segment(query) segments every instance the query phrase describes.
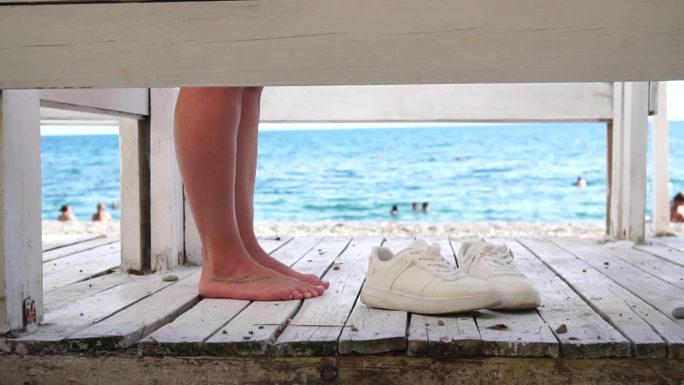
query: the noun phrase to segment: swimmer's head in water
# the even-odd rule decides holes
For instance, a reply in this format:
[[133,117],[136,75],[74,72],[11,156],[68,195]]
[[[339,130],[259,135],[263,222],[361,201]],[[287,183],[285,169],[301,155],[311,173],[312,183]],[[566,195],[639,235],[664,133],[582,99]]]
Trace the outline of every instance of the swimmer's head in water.
[[106,210],[106,207],[104,203],[99,203],[97,206],[98,211],[102,211]]
[[674,196],[673,200],[676,202],[684,202],[684,192],[679,192]]
[[60,208],[60,212],[64,213],[68,211],[70,208],[70,206],[68,205],[64,205]]

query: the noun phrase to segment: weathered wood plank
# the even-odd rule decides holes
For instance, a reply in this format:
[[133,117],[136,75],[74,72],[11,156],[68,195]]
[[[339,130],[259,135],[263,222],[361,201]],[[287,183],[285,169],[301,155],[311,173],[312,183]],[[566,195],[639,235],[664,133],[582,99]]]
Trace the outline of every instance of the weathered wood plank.
[[[482,354],[482,343],[479,331],[472,315],[473,314],[459,314],[432,316],[428,316],[417,314],[411,314],[408,336],[407,355],[412,356],[450,357]],[[455,253],[463,242],[455,239],[450,242],[447,237],[441,238],[427,238],[427,242],[436,242],[440,244],[442,257],[451,263],[455,265]],[[453,243],[455,249],[451,248]]]
[[[140,341],[137,346],[142,354],[153,355],[165,354],[178,355],[202,355],[204,341],[232,319],[250,303],[249,301],[222,299],[210,299],[206,298],[171,322],[163,326]],[[259,239],[260,245],[271,254],[290,239]]]
[[[276,305],[271,302],[273,307],[279,308],[272,313],[277,313],[279,317],[271,316],[272,311],[265,309],[265,313],[254,318],[255,314],[245,312],[229,323],[222,330],[207,341],[206,347],[213,355],[222,351],[226,354],[226,349],[240,349],[241,341],[246,341],[246,351],[237,354],[252,354],[262,352],[290,319],[289,326],[300,325],[317,325],[309,312],[313,311],[322,316],[332,312],[326,299],[331,298],[332,290],[337,291],[340,283],[330,276],[330,270],[325,276],[330,282],[330,286],[326,293],[322,296],[304,301],[290,301]],[[335,260],[344,251],[340,259],[344,259],[347,253],[350,238],[326,238],[307,253],[292,267],[296,270],[321,276],[325,273]],[[343,324],[344,320],[338,320],[335,341]],[[300,317],[303,310],[305,318]],[[331,324],[325,323],[323,329]],[[296,237],[291,243],[297,241]],[[293,315],[296,310],[298,315]]]
[[[523,238],[518,240],[530,250],[561,278],[566,282],[605,319],[623,333],[632,342],[632,350],[637,358],[656,358],[668,355],[673,358],[683,358],[684,329],[645,302],[602,274],[600,269],[596,269],[548,240],[540,239]],[[664,338],[668,346],[663,342]]]
[[555,238],[551,241],[576,256],[604,274],[649,304],[681,326],[684,326],[684,320],[674,318],[671,313],[673,309],[679,305],[684,297],[684,291],[650,274],[619,259],[611,244],[601,244],[592,240]]
[[684,238],[680,237],[660,237],[658,238],[650,238],[650,242],[654,244],[662,245],[666,247],[684,252]]
[[610,165],[611,184],[609,202],[609,235],[617,239],[627,239],[637,242],[643,242],[645,235],[646,171],[647,138],[648,118],[648,82],[624,82],[614,84],[613,110],[612,161]]
[[140,279],[140,276],[131,275],[123,273],[112,273],[93,278],[87,280],[66,285],[44,294],[44,305],[45,313],[53,312],[58,309],[80,300],[91,296],[115,286]]
[[[537,309],[538,313],[554,332],[561,345],[561,350],[563,358],[583,358],[626,357],[630,356],[630,343],[621,333],[603,319],[569,286],[527,249],[515,240],[491,239],[490,242],[505,244],[510,248],[514,255],[516,267],[533,281],[542,299],[542,306]],[[566,333],[557,332],[565,324]]]
[[172,269],[176,266],[184,263],[185,258],[184,249],[184,202],[182,182],[177,164],[173,134],[173,128],[174,114],[178,90],[174,88],[154,88],[149,91],[151,108],[150,122],[150,193],[152,197],[150,213],[151,239],[151,270],[156,271],[168,269]]
[[127,117],[131,117],[137,119],[150,115],[150,101],[149,90],[145,88],[140,88],[136,89],[131,88],[127,89],[44,89],[40,91],[41,106],[45,107],[101,114],[112,116]]
[[84,262],[104,256],[121,252],[120,251],[120,245],[118,242],[101,246],[82,252],[71,254],[62,258],[43,263],[43,276],[55,273],[80,263]]
[[49,274],[44,275],[43,280],[43,289],[46,293],[54,290],[60,287],[73,283],[82,281],[94,277],[105,274],[120,266],[121,259],[119,251],[79,262],[59,271]]
[[684,267],[662,259],[633,247],[633,242],[613,243],[614,254],[618,256],[621,260],[650,273],[655,276],[681,289],[684,289]]
[[129,271],[138,273],[148,271],[151,267],[150,244],[151,235],[150,230],[150,211],[151,207],[150,184],[150,131],[149,120],[120,119],[119,123],[121,174],[120,188],[121,202],[121,247],[122,269],[127,272]]
[[662,259],[682,267],[684,267],[684,252],[680,250],[670,247],[653,243],[649,244],[636,245],[634,246],[636,249],[644,251]]
[[[496,121],[604,121],[612,119],[612,83],[568,83],[546,84],[464,84],[432,85],[351,86],[294,87],[270,87],[265,89],[262,97],[261,120],[265,122],[356,122],[379,121],[388,122],[433,121],[451,122]],[[303,104],[310,108],[300,108]]]
[[494,357],[451,360],[437,360],[429,358],[390,356],[266,357],[142,357],[121,354],[96,356],[0,356],[0,378],[9,379],[19,384],[30,383],[50,384],[68,382],[105,385],[120,385],[123,379],[129,385],[168,384],[202,384],[251,385],[269,384],[298,385],[309,383],[325,383],[320,379],[322,372],[334,379],[332,383],[346,385],[396,384],[400,385],[417,384],[433,385],[452,384],[516,384],[566,385],[573,382],[591,385],[618,384],[678,384],[684,381],[684,361],[617,359],[566,359],[561,361],[545,358],[520,358]]
[[[78,301],[47,314],[45,318],[45,324],[40,326],[35,333],[7,341],[9,348],[18,353],[28,352],[33,353],[47,353],[61,352],[68,349],[66,338],[78,331],[95,323],[166,287],[172,283],[161,281],[160,275],[148,275],[139,280],[113,287]],[[184,277],[196,270],[187,269],[175,272],[180,277]]]
[[508,311],[479,310],[474,312],[476,321],[482,340],[482,351],[485,356],[533,357],[559,357],[559,344],[551,330],[535,310]]
[[115,236],[111,237],[106,237],[98,236],[93,239],[85,241],[43,252],[42,257],[42,262],[48,262],[74,254],[102,247],[102,246],[109,245],[118,244],[120,238]]
[[[353,352],[365,354],[372,354],[398,350],[405,350],[407,345],[407,332],[408,313],[404,311],[396,311],[372,308],[363,304],[358,297],[352,311],[339,337],[339,353],[348,354]],[[396,254],[415,241],[414,239],[391,239],[385,241],[382,246],[390,249]],[[363,270],[367,271],[367,262]],[[363,281],[365,275],[360,277]],[[351,284],[347,279],[346,284]],[[370,256],[370,250],[366,253]]]
[[68,236],[64,238],[60,237],[60,239],[53,239],[47,240],[43,237],[42,247],[43,253],[59,248],[73,245],[79,243],[91,240],[99,237],[98,235],[90,234],[91,235],[73,236]]
[[668,186],[669,182],[669,126],[667,114],[667,82],[658,82],[656,89],[657,113],[653,116],[652,131],[652,152],[653,208],[653,231],[656,235],[661,234],[668,234],[670,231],[670,206],[669,208],[670,195]]
[[377,0],[373,1],[263,0],[255,1],[221,1],[46,5],[0,8],[0,50],[0,88],[79,87],[158,87],[188,85],[201,86],[378,84],[499,83],[674,80],[684,78],[684,31],[680,28],[684,5],[680,0],[661,0],[656,7],[648,0],[633,0],[625,7],[624,0],[572,1],[527,0],[515,3],[499,0],[463,0],[458,2]]
[[128,347],[134,344],[144,337],[175,318],[196,304],[200,300],[197,289],[201,272],[196,272],[186,277],[179,277],[179,281],[141,300],[103,320],[80,330],[68,337],[67,342],[72,350],[110,350]]
[[[30,328],[42,321],[43,309],[42,301],[41,228],[41,178],[39,100],[37,91],[21,91],[5,90],[0,93],[0,332]],[[29,317],[25,317],[24,305],[35,307],[35,312],[27,312]]]
[[[278,301],[274,302],[253,302],[219,331],[210,336],[205,342],[204,347],[209,354],[220,355],[240,355],[263,354],[274,337],[281,330],[287,319],[289,319],[300,306],[300,301]],[[307,262],[309,258],[304,261],[303,257],[309,255],[317,255],[319,249],[326,252],[319,244],[319,239],[311,237],[293,238],[271,255],[284,264],[292,266],[298,271],[305,272],[305,269],[318,267],[318,271],[307,271],[313,274],[322,275],[325,271],[325,267]]]

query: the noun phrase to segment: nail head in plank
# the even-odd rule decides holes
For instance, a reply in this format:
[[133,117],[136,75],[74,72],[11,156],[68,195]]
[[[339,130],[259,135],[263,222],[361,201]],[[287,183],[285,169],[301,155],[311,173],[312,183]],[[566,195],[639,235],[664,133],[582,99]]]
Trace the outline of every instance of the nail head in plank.
[[[292,318],[301,305],[301,301],[278,301],[276,302],[253,302],[237,316],[205,342],[205,352],[214,355],[260,355],[265,354],[268,348],[278,334]],[[281,248],[297,247],[302,256],[293,268],[299,272],[322,276],[337,257],[342,262],[350,249],[354,249],[356,239],[349,242],[349,238],[328,238],[312,249],[306,247],[299,242],[293,243],[297,237]],[[335,290],[336,282],[331,281],[329,288],[322,298],[329,295],[331,290]],[[376,238],[376,244],[380,244],[382,238]],[[249,334],[250,329],[254,334]],[[343,254],[339,256],[343,249]]]
[[[626,357],[630,355],[630,343],[621,333],[608,323],[598,314],[569,286],[522,245],[515,240],[491,239],[495,243],[505,243],[513,252],[515,263],[520,271],[530,278],[540,293],[542,304],[537,310],[541,317],[551,328],[560,342],[563,358],[583,358]],[[566,330],[563,334],[556,331],[564,325]]]
[[115,349],[129,347],[148,334],[174,319],[197,303],[199,299],[197,288],[201,272],[195,272],[182,278],[168,286],[120,311],[107,318],[76,332],[68,337],[67,342],[72,350],[90,350]]
[[568,283],[604,317],[632,341],[633,347],[636,357],[640,358],[659,357],[663,355],[662,339],[666,342],[667,354],[673,358],[684,358],[684,328],[663,314],[647,302],[623,287],[617,282],[603,274],[603,268],[596,269],[583,260],[578,258],[567,250],[548,240],[534,239],[525,238],[520,241],[529,248],[543,261]]

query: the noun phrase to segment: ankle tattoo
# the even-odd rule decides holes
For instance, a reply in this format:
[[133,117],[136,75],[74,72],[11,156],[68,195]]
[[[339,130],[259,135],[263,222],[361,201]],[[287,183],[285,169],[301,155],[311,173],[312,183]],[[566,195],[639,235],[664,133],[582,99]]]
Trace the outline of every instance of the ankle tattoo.
[[232,279],[216,277],[218,278],[212,278],[213,281],[216,281],[228,284],[245,284],[268,279],[273,278],[270,276],[266,276],[258,278],[252,278],[248,275],[243,277]]

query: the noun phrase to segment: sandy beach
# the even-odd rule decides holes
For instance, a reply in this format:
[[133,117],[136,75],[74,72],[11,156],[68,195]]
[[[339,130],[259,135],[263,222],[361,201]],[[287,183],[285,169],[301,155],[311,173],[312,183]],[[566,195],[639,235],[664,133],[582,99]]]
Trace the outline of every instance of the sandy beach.
[[[440,223],[416,222],[332,222],[257,222],[254,227],[258,236],[279,236],[288,235],[295,236],[318,235],[324,236],[343,235],[381,235],[389,237],[430,237],[434,236],[467,237],[509,237],[513,236],[603,238],[605,230],[603,222],[544,223],[510,222],[462,222]],[[75,235],[92,234],[113,236],[120,233],[119,222],[69,222],[43,221],[43,234],[45,239]],[[675,223],[672,227],[673,235],[684,236],[684,225]],[[647,225],[647,236],[652,236],[649,223]]]

